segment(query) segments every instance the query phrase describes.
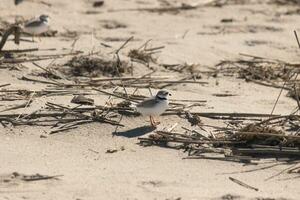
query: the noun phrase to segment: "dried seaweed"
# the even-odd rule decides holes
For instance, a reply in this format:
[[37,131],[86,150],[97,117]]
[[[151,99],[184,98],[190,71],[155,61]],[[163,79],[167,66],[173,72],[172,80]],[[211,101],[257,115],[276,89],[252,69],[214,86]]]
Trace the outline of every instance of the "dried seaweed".
[[269,0],[268,4],[269,3],[270,4],[283,5],[281,6],[292,5],[300,5],[300,4],[299,0]]
[[149,48],[148,49],[149,42],[152,40],[149,40],[140,47],[136,49],[131,49],[128,54],[128,57],[130,57],[132,61],[139,61],[146,64],[149,64],[150,62],[155,63],[157,62],[157,58],[154,57],[154,54],[160,53],[160,50],[164,48],[164,46]]
[[150,53],[143,50],[133,49],[128,53],[128,57],[129,57],[133,60],[137,60],[147,63],[151,62],[155,63],[156,61],[156,60],[153,56],[151,52]]
[[286,68],[285,68],[284,64],[282,67],[282,65],[278,67],[276,66],[264,65],[260,65],[264,63],[256,63],[255,65],[251,65],[246,68],[241,68],[238,73],[239,73],[239,78],[254,80],[279,80],[279,79],[283,80],[287,80],[289,77],[290,73],[290,69]]
[[200,71],[196,69],[200,66],[199,64],[191,63],[192,64],[186,63],[182,63],[184,64],[161,64],[161,66],[162,66],[166,69],[170,70],[171,71],[179,72],[180,73],[184,72],[185,73],[189,73],[194,75],[198,75],[198,78],[201,78],[200,74],[199,76]]
[[155,7],[151,8],[147,7],[143,8],[133,8],[115,9],[108,10],[111,12],[131,11],[142,11],[156,13],[164,13],[177,14],[181,12],[182,11],[197,9],[199,7],[203,5],[199,3],[198,4],[194,4],[194,5],[186,3],[181,3],[181,5],[169,5],[169,4],[165,6],[159,7]]
[[[263,57],[249,55],[247,54],[240,54],[246,57],[250,57],[250,59],[246,59],[242,58],[235,60],[226,60],[222,61],[216,65],[218,73],[223,74],[227,76],[234,76],[236,73],[238,78],[242,78],[247,81],[251,81],[255,83],[271,87],[281,88],[289,90],[293,90],[294,80],[291,80],[291,77],[299,72],[298,67],[300,64],[298,63],[290,63],[279,60],[263,58]],[[283,86],[280,82],[286,82]]]
[[103,57],[97,56],[75,56],[64,65],[70,67],[63,71],[63,73],[69,76],[78,76],[95,77],[104,75],[105,76],[115,76],[119,74],[130,73],[131,73],[132,69],[128,64],[128,62],[124,61],[118,62],[115,58],[111,59]]
[[213,0],[211,1],[207,3],[206,2],[206,6],[219,7],[221,7],[229,5],[238,5],[242,4],[242,5],[250,2],[250,0]]
[[220,25],[216,25],[204,26],[205,31],[198,32],[197,34],[202,35],[214,35],[225,34],[242,33],[246,33],[269,32],[278,32],[283,31],[283,29],[278,27],[271,26],[257,25],[239,25],[227,24],[224,24]]
[[[208,159],[217,159],[242,162],[250,162],[260,158],[278,158],[282,157],[294,159],[300,157],[300,137],[298,133],[300,124],[299,117],[293,116],[279,116],[269,118],[257,123],[252,123],[239,127],[220,127],[206,126],[212,128],[213,128],[209,137],[204,136],[198,131],[188,129],[184,128],[185,132],[182,133],[178,132],[158,131],[147,138],[139,138],[142,145],[154,145],[165,146],[184,150],[189,152],[189,158]],[[213,157],[206,155],[209,154],[215,155]],[[207,125],[201,124],[201,128]],[[174,147],[174,143],[180,144]],[[188,114],[187,119],[191,119]],[[213,130],[215,133],[211,134]],[[217,158],[215,154],[219,155]]]
[[22,181],[25,182],[39,181],[44,180],[59,180],[59,177],[61,177],[64,175],[55,175],[51,176],[47,175],[42,175],[38,173],[37,174],[27,175],[16,172],[14,172],[10,174],[1,175],[0,178],[0,184],[13,184],[15,185]]
[[100,23],[101,23],[103,28],[108,29],[116,29],[123,28],[127,28],[127,25],[123,23],[113,20],[101,20]]

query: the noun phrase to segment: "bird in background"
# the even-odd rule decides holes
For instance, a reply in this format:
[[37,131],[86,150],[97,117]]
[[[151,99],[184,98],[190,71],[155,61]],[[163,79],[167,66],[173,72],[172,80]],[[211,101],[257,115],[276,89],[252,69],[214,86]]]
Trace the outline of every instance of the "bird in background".
[[23,2],[25,0],[14,0],[14,4],[17,5]]
[[24,24],[23,29],[24,32],[29,34],[33,36],[37,36],[48,31],[49,29],[49,16],[43,14],[36,18],[30,20]]

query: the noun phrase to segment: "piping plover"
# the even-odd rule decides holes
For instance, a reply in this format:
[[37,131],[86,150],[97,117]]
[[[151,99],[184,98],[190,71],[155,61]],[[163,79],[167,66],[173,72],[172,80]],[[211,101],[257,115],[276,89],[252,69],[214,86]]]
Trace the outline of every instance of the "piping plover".
[[154,117],[154,116],[158,116],[160,115],[168,108],[169,102],[167,98],[172,95],[167,91],[165,90],[161,90],[157,92],[156,96],[151,97],[141,102],[136,105],[136,110],[144,116],[149,116],[150,118],[150,122],[152,126],[156,127],[160,122],[155,122]]
[[31,20],[24,24],[23,30],[24,32],[33,35],[31,36],[35,36],[48,31],[49,29],[49,16],[45,15],[40,15],[39,17]]

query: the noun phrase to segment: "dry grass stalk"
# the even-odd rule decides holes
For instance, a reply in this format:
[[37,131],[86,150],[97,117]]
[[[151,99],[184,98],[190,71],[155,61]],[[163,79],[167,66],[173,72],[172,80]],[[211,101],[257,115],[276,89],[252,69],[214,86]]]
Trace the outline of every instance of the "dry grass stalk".
[[141,62],[149,65],[150,62],[155,63],[157,62],[157,57],[156,59],[153,55],[158,53],[161,51],[158,51],[164,48],[164,46],[157,47],[151,48],[147,48],[148,45],[151,40],[149,40],[140,47],[136,49],[131,49],[128,54],[128,57],[130,57],[132,61],[139,61]]

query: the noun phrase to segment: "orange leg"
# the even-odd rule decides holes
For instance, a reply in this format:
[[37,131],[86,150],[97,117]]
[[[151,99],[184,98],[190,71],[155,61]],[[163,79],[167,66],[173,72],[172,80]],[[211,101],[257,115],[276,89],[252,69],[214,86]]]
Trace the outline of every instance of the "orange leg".
[[154,117],[152,117],[153,119],[153,121],[155,125],[159,125],[161,123],[159,121],[155,121]]
[[156,127],[156,125],[152,116],[150,116],[150,122],[153,127]]

